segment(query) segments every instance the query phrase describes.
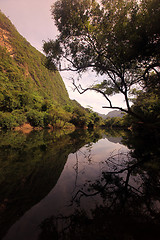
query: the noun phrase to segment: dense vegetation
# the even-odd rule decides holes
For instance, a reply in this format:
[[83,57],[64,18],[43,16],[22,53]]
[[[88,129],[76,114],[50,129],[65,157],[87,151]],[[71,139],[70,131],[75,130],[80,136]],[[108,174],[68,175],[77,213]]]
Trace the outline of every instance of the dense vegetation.
[[[105,108],[118,109],[130,115],[135,121],[146,123],[151,122],[156,124],[160,122],[160,96],[159,91],[154,91],[154,86],[158,89],[160,81],[160,30],[159,26],[160,16],[160,0],[142,0],[138,1],[134,0],[114,0],[116,1],[108,0],[99,1],[93,0],[57,0],[52,7],[52,14],[59,32],[56,41],[51,40],[44,43],[44,49],[46,53],[50,67],[55,66],[82,73],[90,69],[102,76],[99,83],[95,85],[93,84],[85,89],[74,80],[73,83],[75,87],[81,94],[90,89],[102,94],[105,98],[107,103]],[[110,96],[118,93],[122,94],[127,108],[118,107],[112,103]],[[134,106],[130,103],[134,100]]]
[[17,31],[8,18],[4,14],[0,12],[0,80],[0,128],[13,128],[22,124],[28,122],[34,127],[45,127],[49,126],[62,128],[63,127],[72,127],[74,125],[83,127],[90,123],[94,123],[94,118],[93,114],[83,108],[75,101],[70,100],[62,79],[58,71],[50,71],[45,66],[45,56],[39,52],[28,43]]

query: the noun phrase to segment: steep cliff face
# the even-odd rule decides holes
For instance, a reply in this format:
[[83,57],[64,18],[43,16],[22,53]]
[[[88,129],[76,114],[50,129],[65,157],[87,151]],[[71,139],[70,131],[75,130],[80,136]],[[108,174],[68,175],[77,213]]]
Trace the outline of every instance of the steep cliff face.
[[52,72],[45,67],[45,63],[46,59],[44,55],[38,51],[27,42],[25,38],[21,36],[8,18],[0,11],[0,129],[3,128],[11,129],[28,123],[34,127],[65,127],[73,128],[73,125],[80,127],[85,127],[91,120],[93,123],[92,114],[75,101],[70,100],[63,81],[58,71]]
[[0,111],[7,111],[11,112],[12,110],[22,108],[24,105],[29,106],[32,108],[38,108],[43,105],[44,101],[49,101],[52,103],[61,105],[66,104],[69,100],[68,94],[62,79],[58,72],[52,72],[46,69],[44,65],[45,57],[27,42],[25,38],[20,35],[7,17],[0,11]]

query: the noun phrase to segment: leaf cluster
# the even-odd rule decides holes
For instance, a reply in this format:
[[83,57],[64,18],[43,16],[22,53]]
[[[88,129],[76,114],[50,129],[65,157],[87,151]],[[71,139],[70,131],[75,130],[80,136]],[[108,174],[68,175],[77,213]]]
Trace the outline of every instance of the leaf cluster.
[[160,66],[159,60],[160,54],[160,30],[159,26],[160,18],[160,4],[159,0],[139,0],[141,1],[131,0],[128,1],[124,0],[102,0],[100,4],[97,0],[57,0],[51,10],[56,25],[59,31],[59,34],[55,42],[53,41],[45,42],[44,49],[49,62],[61,70],[70,70],[80,72],[86,71],[90,68],[98,74],[105,76],[103,81],[99,84],[82,91],[77,87],[76,88],[81,94],[87,90],[94,90],[101,93],[107,100],[109,104],[109,108],[113,108],[112,104],[108,96],[118,93],[123,93],[127,108],[128,113],[134,115],[131,108],[128,95],[132,88],[136,86],[142,86],[146,80],[146,76],[155,66],[158,70]]
[[159,1],[155,0],[142,1],[138,2],[133,0],[127,1],[123,0],[109,1],[104,1],[100,4],[94,0],[79,0],[58,0],[52,7],[52,13],[57,27],[60,33],[55,42],[51,41],[44,43],[44,49],[46,53],[52,60],[59,61],[62,57],[68,59],[72,63],[72,67],[82,71],[88,67],[93,67],[97,72],[106,73],[107,70],[116,70],[116,68],[122,68],[122,64],[127,69],[131,67],[132,61],[137,61],[148,60],[159,53],[160,29],[156,26],[159,21]]

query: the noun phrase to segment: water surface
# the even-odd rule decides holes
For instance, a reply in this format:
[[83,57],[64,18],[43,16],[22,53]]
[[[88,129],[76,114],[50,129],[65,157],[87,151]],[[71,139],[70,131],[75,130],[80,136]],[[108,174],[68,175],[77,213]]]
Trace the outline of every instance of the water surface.
[[[0,146],[1,168],[0,188],[1,204],[1,228],[0,232],[3,239],[7,240],[12,239],[31,239],[126,239],[144,239],[158,239],[159,229],[159,215],[160,203],[159,180],[159,168],[157,148],[149,149],[137,148],[133,138],[129,138],[128,133],[122,132],[110,132],[96,130],[91,132],[87,131],[79,131],[67,135],[63,135],[59,133],[48,133],[47,131],[33,132],[27,135],[19,133],[2,133],[0,136],[2,141]],[[135,231],[133,225],[142,226]]]

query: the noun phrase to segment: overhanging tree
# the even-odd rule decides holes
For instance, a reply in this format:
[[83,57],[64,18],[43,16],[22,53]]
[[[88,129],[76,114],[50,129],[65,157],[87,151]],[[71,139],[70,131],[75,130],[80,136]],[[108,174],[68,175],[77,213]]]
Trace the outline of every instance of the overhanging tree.
[[[143,0],[139,1],[133,0],[103,0],[99,3],[94,0],[57,0],[52,7],[52,14],[59,32],[58,38],[54,41],[51,40],[44,43],[44,50],[47,56],[47,63],[50,68],[55,67],[61,70],[67,70],[76,71],[79,73],[83,73],[89,69],[91,69],[105,78],[100,84],[84,89],[73,81],[75,87],[81,94],[88,90],[93,90],[102,94],[108,102],[108,106],[104,108],[113,108],[119,109],[140,119],[141,117],[134,112],[130,106],[129,93],[134,86],[146,86],[150,73],[153,72],[159,77],[159,70],[160,64],[159,60],[160,52],[160,29],[159,25],[160,19],[160,0]],[[119,107],[113,106],[109,97],[119,92],[124,96],[126,104],[126,109]]]

